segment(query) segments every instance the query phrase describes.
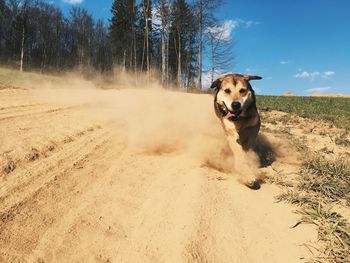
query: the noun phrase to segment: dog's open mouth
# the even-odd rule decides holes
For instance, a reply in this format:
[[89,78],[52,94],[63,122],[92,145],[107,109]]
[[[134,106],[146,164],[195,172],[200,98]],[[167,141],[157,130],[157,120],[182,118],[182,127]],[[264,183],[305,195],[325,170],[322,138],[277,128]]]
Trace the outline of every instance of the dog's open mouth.
[[239,115],[234,114],[230,112],[222,118],[227,119],[231,121],[237,121],[239,117]]
[[237,121],[242,111],[232,112],[230,111],[224,102],[223,101],[223,105],[220,105],[219,103],[220,110],[221,110],[223,114],[223,118],[226,119],[230,120],[231,121]]

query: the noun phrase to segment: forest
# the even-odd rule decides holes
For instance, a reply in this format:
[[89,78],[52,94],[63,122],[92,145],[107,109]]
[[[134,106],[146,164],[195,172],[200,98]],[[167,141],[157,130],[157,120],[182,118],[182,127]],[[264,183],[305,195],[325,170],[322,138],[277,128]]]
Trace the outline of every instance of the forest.
[[92,70],[105,74],[118,74],[115,68],[121,70],[138,74],[142,73],[159,78],[164,87],[174,86],[185,90],[205,88],[203,84],[203,76],[211,80],[228,68],[232,66],[233,58],[233,39],[227,35],[226,29],[216,15],[218,10],[223,4],[222,0],[143,0],[139,1],[131,0],[114,0],[111,8],[111,17],[104,19],[96,19],[84,8],[73,6],[66,15],[57,5],[40,0],[0,0],[0,58],[1,64],[23,71],[55,72],[68,71],[73,69]]

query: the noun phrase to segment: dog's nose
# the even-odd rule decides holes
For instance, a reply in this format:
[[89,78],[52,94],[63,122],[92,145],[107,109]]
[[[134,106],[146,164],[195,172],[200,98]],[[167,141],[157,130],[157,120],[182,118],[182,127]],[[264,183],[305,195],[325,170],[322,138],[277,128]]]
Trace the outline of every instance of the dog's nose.
[[233,102],[231,106],[232,108],[232,110],[239,110],[241,107],[241,103],[239,102]]

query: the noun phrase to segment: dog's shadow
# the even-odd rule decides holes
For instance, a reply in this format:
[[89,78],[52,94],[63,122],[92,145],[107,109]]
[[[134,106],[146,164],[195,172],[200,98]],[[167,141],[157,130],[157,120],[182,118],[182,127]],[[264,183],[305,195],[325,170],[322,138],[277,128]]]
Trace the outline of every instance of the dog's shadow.
[[278,155],[276,150],[275,150],[273,146],[266,136],[262,134],[258,134],[257,141],[255,146],[253,150],[256,153],[259,158],[260,162],[260,168],[268,167],[269,166],[274,162],[276,161]]

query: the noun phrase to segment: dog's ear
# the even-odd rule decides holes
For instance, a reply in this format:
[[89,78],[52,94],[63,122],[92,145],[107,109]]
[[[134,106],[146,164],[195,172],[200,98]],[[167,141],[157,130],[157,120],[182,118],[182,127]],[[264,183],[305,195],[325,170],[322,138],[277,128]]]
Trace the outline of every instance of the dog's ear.
[[219,78],[213,82],[210,87],[212,89],[220,89],[221,84],[222,82],[222,78]]
[[253,80],[261,80],[262,78],[263,77],[252,75],[244,75],[243,78],[248,81]]

